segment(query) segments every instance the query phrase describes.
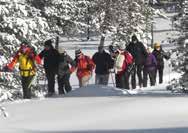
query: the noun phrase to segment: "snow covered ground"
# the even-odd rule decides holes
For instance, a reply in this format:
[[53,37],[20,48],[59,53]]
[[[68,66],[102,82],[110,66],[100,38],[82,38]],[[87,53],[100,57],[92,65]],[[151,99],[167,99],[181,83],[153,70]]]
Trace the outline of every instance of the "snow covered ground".
[[158,86],[133,90],[128,92],[123,90],[112,87],[91,85],[87,87],[75,89],[64,97],[39,99],[17,101],[10,103],[4,103],[4,105],[9,114],[9,118],[0,117],[0,131],[3,133],[96,133],[135,133],[184,133],[188,132],[187,122],[188,124],[188,116],[187,114],[188,108],[187,104],[188,100],[187,95],[181,94],[171,93],[165,89],[166,84],[156,85]]
[[[166,86],[170,79],[177,78],[181,75],[173,72],[167,62],[165,63],[164,80],[164,84],[157,84],[156,86],[127,91],[119,89],[113,87],[113,82],[114,76],[110,77],[110,82],[109,86],[94,86],[94,74],[88,87],[78,88],[78,82],[74,72],[71,78],[71,83],[74,89],[73,91],[63,97],[35,99],[29,100],[24,100],[2,103],[9,115],[10,116],[6,118],[0,115],[0,133],[188,133],[188,114],[187,116],[188,109],[187,102],[188,104],[188,98],[186,94],[172,93],[166,90]],[[93,41],[93,45],[90,41],[90,45],[80,46],[85,54],[92,55],[96,50],[97,41]],[[73,41],[68,49],[66,42],[60,46],[66,46],[68,54],[74,57],[74,49],[76,46]]]

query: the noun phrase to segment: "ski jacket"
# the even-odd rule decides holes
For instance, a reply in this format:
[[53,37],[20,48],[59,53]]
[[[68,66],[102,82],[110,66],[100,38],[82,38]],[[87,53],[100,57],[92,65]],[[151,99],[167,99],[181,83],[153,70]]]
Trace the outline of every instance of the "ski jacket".
[[114,65],[116,74],[120,74],[120,75],[124,73],[124,71],[125,73],[128,67],[128,65],[132,64],[133,62],[133,56],[127,51],[121,51],[117,56],[115,62],[115,67]]
[[91,58],[85,55],[80,55],[82,56],[78,57],[75,59],[77,71],[77,77],[80,79],[84,77],[85,76],[91,75],[93,70],[95,66],[95,65]]
[[144,44],[138,41],[137,43],[132,43],[132,42],[128,45],[126,49],[127,49],[128,52],[130,52],[134,59],[136,65],[144,65],[145,61],[147,57],[147,52],[145,46],[143,45]]
[[43,65],[46,71],[55,71],[57,74],[58,66],[58,62],[59,54],[57,50],[53,48],[51,48],[48,50],[45,49],[39,53],[39,57],[42,59],[44,59],[44,63]]
[[12,60],[7,66],[11,71],[17,63],[19,63],[19,67],[20,73],[21,76],[26,77],[35,75],[36,71],[36,63],[40,64],[42,62],[38,59],[41,59],[33,53],[32,49],[31,49],[28,47],[26,52],[24,53],[22,53],[19,49],[16,54],[13,58]]
[[159,50],[154,49],[154,51],[152,52],[155,57],[157,61],[157,67],[164,67],[164,58],[167,59],[171,58],[169,57],[171,56],[167,55],[168,54],[161,49]]
[[[59,76],[63,76],[69,74],[70,74],[74,71],[76,66],[76,62],[68,55],[66,54],[68,53],[63,53],[59,55],[59,59],[58,74]],[[68,66],[71,65],[71,67]]]
[[105,74],[109,74],[109,69],[112,69],[114,64],[114,60],[111,58],[110,54],[106,53],[108,52],[103,51],[103,53],[96,52],[93,56],[92,59],[96,66],[95,73],[97,74],[101,74],[101,75]]
[[146,61],[144,67],[146,70],[151,71],[155,70],[157,66],[157,62],[155,56],[151,53],[149,53],[146,59]]

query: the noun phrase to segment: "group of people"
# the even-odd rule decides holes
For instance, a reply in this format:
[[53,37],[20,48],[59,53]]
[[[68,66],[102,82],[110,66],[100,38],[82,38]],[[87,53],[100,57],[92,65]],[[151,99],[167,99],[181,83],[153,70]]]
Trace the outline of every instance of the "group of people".
[[164,58],[169,59],[169,57],[162,49],[159,43],[155,43],[153,52],[150,47],[146,48],[137,38],[134,34],[130,43],[125,49],[125,44],[119,45],[113,46],[115,45],[109,45],[109,52],[105,51],[104,46],[99,46],[97,51],[91,58],[83,53],[80,49],[75,50],[75,57],[74,59],[69,56],[63,47],[55,49],[52,44],[52,40],[48,40],[44,42],[44,48],[38,55],[33,48],[27,42],[23,42],[20,48],[15,55],[10,63],[8,63],[5,67],[6,70],[13,70],[14,66],[19,62],[19,68],[21,77],[23,92],[23,98],[31,98],[31,87],[32,81],[36,73],[36,64],[41,64],[42,58],[46,77],[48,82],[48,91],[47,96],[53,96],[55,93],[55,78],[57,74],[58,88],[58,93],[61,95],[69,92],[73,89],[70,84],[70,78],[71,74],[75,71],[78,78],[80,88],[81,87],[86,86],[91,78],[95,68],[95,84],[108,85],[110,73],[115,72],[115,83],[116,87],[126,89],[130,89],[129,83],[129,79],[131,76],[131,83],[132,89],[136,89],[136,73],[138,77],[138,85],[141,87],[147,87],[147,79],[149,74],[150,82],[151,86],[156,84],[156,80],[157,70],[159,73],[159,83],[162,83],[163,81]]
[[32,82],[35,76],[37,71],[36,66],[38,64],[42,64],[42,59],[43,61],[43,65],[48,83],[48,92],[46,96],[50,97],[54,95],[55,93],[55,79],[57,74],[58,89],[58,93],[61,95],[67,93],[72,90],[72,88],[70,84],[70,76],[72,72],[77,71],[77,75],[79,82],[79,87],[86,86],[88,82],[92,75],[92,72],[95,67],[95,65],[90,57],[83,54],[81,50],[79,49],[75,51],[75,59],[72,59],[67,53],[64,48],[60,47],[57,51],[52,44],[52,40],[48,40],[44,42],[44,48],[38,55],[35,51],[34,48],[30,46],[27,42],[22,42],[22,43],[19,49],[14,56],[10,63],[6,64],[4,68],[3,67],[4,71],[12,71],[17,63],[19,63],[19,69],[21,77],[21,80],[23,92],[23,98],[25,99],[29,99],[32,97],[31,88]]

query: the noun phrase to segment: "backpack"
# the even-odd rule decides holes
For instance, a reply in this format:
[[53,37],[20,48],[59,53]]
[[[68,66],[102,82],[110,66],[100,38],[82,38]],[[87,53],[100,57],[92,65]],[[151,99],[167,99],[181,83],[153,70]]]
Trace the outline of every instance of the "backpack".
[[124,53],[126,65],[127,65],[126,71],[129,73],[131,73],[134,67],[135,67],[135,63],[132,55],[130,55],[132,54],[127,51],[124,52]]
[[85,57],[87,61],[87,69],[91,71],[94,69],[94,64],[92,60],[91,61],[90,57],[86,56]]

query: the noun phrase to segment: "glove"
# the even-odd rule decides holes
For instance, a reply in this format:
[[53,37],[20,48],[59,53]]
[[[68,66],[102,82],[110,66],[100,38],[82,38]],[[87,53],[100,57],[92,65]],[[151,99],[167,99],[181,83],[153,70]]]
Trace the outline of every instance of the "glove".
[[69,70],[70,74],[74,72],[75,71],[75,67],[71,67]]
[[111,73],[115,73],[115,69],[109,69],[110,74]]
[[12,72],[12,71],[7,65],[3,67],[2,71],[5,72]]

